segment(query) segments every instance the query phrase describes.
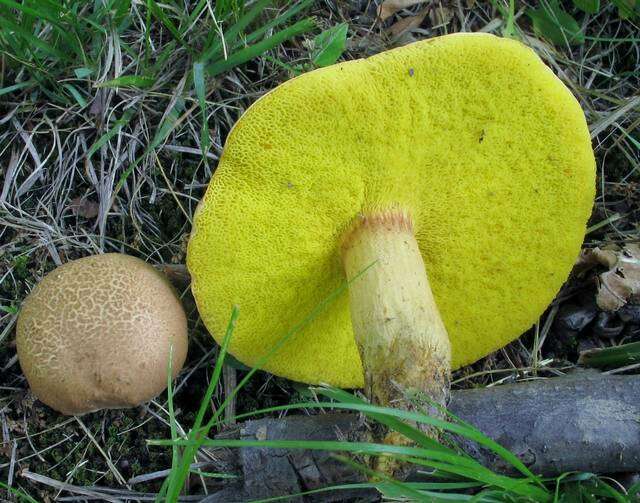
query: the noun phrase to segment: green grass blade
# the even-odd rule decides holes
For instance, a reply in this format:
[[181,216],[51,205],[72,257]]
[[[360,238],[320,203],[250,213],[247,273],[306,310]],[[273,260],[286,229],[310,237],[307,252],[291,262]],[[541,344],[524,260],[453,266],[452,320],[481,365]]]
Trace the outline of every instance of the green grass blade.
[[38,503],[38,501],[22,491],[19,490],[12,487],[10,487],[6,484],[0,481],[0,487],[4,488],[7,492],[11,494],[17,498],[17,501],[29,503]]
[[181,36],[183,36],[188,28],[194,24],[196,20],[203,10],[207,5],[207,0],[200,0],[196,7],[193,10],[184,24],[185,28],[181,33]]
[[322,32],[314,38],[314,47],[310,57],[313,63],[317,67],[322,67],[334,64],[340,57],[345,50],[348,31],[348,23],[345,22],[334,26]]
[[[167,385],[168,409],[170,424],[170,431],[171,437],[174,442],[178,441],[177,429],[177,425],[173,403],[173,371],[172,367],[173,351],[173,344],[170,347],[167,369]],[[172,450],[172,471],[177,467],[179,457],[179,453],[177,445]]]
[[263,37],[266,33],[289,20],[291,18],[309,8],[313,4],[313,0],[302,0],[292,6],[279,16],[265,24],[247,36],[245,42],[247,44],[251,44]]
[[[171,437],[174,442],[178,441],[177,426],[173,402],[172,371],[173,346],[171,345],[167,370],[168,374],[167,381],[167,396],[168,410],[170,422],[170,431]],[[176,444],[172,450],[171,467],[171,473],[174,473],[177,469],[180,463],[180,457],[178,447]],[[168,485],[168,491],[171,491],[171,484]]]
[[191,473],[208,478],[225,479],[235,479],[240,478],[236,475],[228,474],[227,473],[207,472],[195,469],[190,470],[190,474]]
[[142,89],[152,87],[156,81],[156,77],[135,75],[125,75],[100,83],[95,84],[94,87],[99,88],[107,88],[130,87],[136,87]]
[[265,52],[274,48],[283,42],[291,38],[311,30],[315,27],[315,22],[310,17],[297,23],[277,33],[272,36],[253,45],[244,48],[230,55],[228,59],[219,61],[207,66],[207,71],[209,75],[214,76],[251,60]]
[[19,83],[9,86],[0,89],[0,96],[12,93],[16,91],[32,87],[37,83],[32,78],[31,80],[24,82]]
[[54,15],[53,15],[45,9],[43,5],[38,9],[34,9],[23,3],[18,3],[12,0],[0,0],[0,5],[4,5],[9,8],[23,13],[24,14],[31,16],[35,19],[42,19],[47,21],[56,26],[60,26],[59,19]]
[[81,108],[85,108],[87,106],[87,102],[81,94],[76,87],[69,83],[66,83],[62,85],[66,89],[67,89],[79,105]]
[[[342,484],[325,487],[292,494],[257,500],[254,500],[250,503],[269,503],[281,501],[289,501],[293,498],[297,498],[307,496],[329,492],[333,492],[345,490],[372,489],[377,489],[380,491],[384,483],[377,483],[372,482],[368,483],[362,483]],[[480,487],[477,483],[470,482],[458,483],[432,483],[410,482],[401,483],[419,491],[432,490],[443,490],[470,489]]]
[[[368,456],[390,455],[398,459],[437,469],[443,472],[457,475],[486,484],[502,488],[523,496],[533,497],[540,501],[547,501],[551,498],[547,489],[534,484],[527,479],[513,479],[509,477],[496,474],[476,461],[457,455],[451,455],[435,450],[418,447],[364,442],[289,440],[216,439],[212,440],[208,439],[198,444],[203,446],[236,448],[243,447],[254,447],[275,449],[316,450],[335,452],[344,452]],[[172,441],[149,441],[149,445],[169,445]],[[177,441],[178,445],[190,446],[194,443],[188,441]]]
[[[41,20],[45,20],[50,23],[52,27],[52,31],[62,38],[77,51],[82,51],[81,47],[73,37],[74,31],[80,26],[76,25],[71,26],[67,25],[63,25],[55,15],[46,12],[46,9],[33,9],[26,5],[17,3],[12,0],[0,0],[0,5],[4,5],[10,8],[21,12],[26,15],[31,16],[35,19]],[[25,29],[22,26],[21,31]]]
[[184,99],[178,98],[172,108],[166,116],[164,121],[160,125],[153,139],[142,155],[135,159],[120,176],[113,193],[112,198],[117,194],[138,164],[150,153],[164,141],[177,125],[181,113],[184,109]]
[[192,428],[189,433],[188,437],[191,443],[185,450],[180,463],[176,467],[172,467],[167,490],[167,497],[169,501],[177,501],[185,481],[189,474],[191,462],[202,442],[202,438],[208,432],[200,432],[201,425],[212,398],[214,392],[219,382],[223,367],[225,356],[235,328],[239,314],[238,308],[234,305],[231,315],[219,354],[214,369],[211,379],[204,397],[201,403]]
[[[267,6],[271,4],[273,0],[259,0],[246,13],[223,34],[224,38],[224,43],[233,47],[235,41],[239,36],[258,16]],[[223,43],[217,31],[212,30],[205,46],[206,48],[202,53],[199,59],[205,63],[214,58],[222,56],[223,52]]]
[[579,358],[578,363],[586,366],[598,368],[620,367],[640,362],[640,342],[634,342],[601,349],[594,349],[581,352]]
[[233,306],[232,312],[220,350],[211,380],[215,384],[208,387],[208,388],[193,425],[193,430],[199,430],[201,425],[209,403],[213,394],[215,387],[219,381],[222,372],[225,356],[226,356],[229,344],[236,326],[239,314],[239,310],[237,306]]
[[393,479],[386,474],[379,472],[377,472],[364,465],[344,456],[335,455],[334,457],[351,468],[364,474],[371,480],[374,477],[378,479],[382,479],[385,482],[376,484],[376,487],[380,489],[387,487],[388,489],[393,488],[395,498],[406,498],[410,501],[427,501],[425,495],[413,488],[411,485],[400,482]]
[[180,43],[191,55],[193,52],[189,45],[187,44],[176,27],[171,20],[165,13],[161,7],[159,7],[155,0],[147,0],[147,7],[151,12],[151,14],[163,24],[168,30],[178,43]]
[[[431,417],[427,415],[419,413],[411,413],[415,419],[408,419],[409,421],[424,422],[431,425],[446,431],[457,434],[480,444],[494,452],[510,464],[528,478],[538,481],[539,485],[543,486],[542,482],[512,453],[484,435],[481,431],[445,410],[448,416],[456,420],[457,424]],[[364,401],[342,390],[331,388],[315,388],[316,392],[329,398],[340,401],[344,403],[349,403],[360,406],[357,409],[373,419],[380,420],[375,414],[366,413],[362,406],[372,407]],[[384,424],[395,429],[398,423],[392,423],[387,421]],[[385,411],[385,415],[392,415],[387,412],[396,409],[380,408],[378,410]],[[417,438],[413,438],[415,441],[420,442]],[[434,440],[429,439],[431,443]]]
[[639,497],[640,495],[640,481],[636,482],[628,488],[627,492],[630,497]]
[[[447,452],[454,452],[453,450],[446,447],[428,436],[418,429],[413,427],[402,421],[384,414],[378,414],[375,413],[366,415],[379,423],[380,423],[412,440],[422,446],[444,451]],[[342,403],[353,404],[368,405],[368,402],[359,398],[352,394],[336,388],[330,388],[320,387],[313,389],[319,394],[328,398]]]
[[65,61],[71,61],[70,56],[52,46],[6,18],[0,17],[0,27],[9,32],[15,32],[15,34],[20,36],[28,45],[28,50],[31,54],[35,54],[32,48],[37,48],[51,57]]
[[431,417],[425,414],[387,407],[383,407],[364,403],[309,402],[302,404],[298,404],[280,407],[317,408],[323,408],[358,411],[368,416],[376,415],[385,415],[411,422],[423,423],[461,436],[473,441],[492,451],[508,462],[529,479],[534,480],[542,487],[544,486],[540,478],[535,475],[512,453],[476,429]]
[[204,77],[204,64],[201,62],[196,62],[193,66],[193,78],[196,94],[201,111],[202,117],[202,124],[200,140],[203,159],[206,163],[206,154],[210,145],[210,141],[208,123],[206,105],[205,78]]
[[90,147],[87,152],[87,158],[91,158],[97,151],[113,137],[119,133],[122,128],[131,120],[135,113],[135,108],[130,108],[125,110],[121,118],[117,120],[114,124],[114,126],[105,133],[94,143]]

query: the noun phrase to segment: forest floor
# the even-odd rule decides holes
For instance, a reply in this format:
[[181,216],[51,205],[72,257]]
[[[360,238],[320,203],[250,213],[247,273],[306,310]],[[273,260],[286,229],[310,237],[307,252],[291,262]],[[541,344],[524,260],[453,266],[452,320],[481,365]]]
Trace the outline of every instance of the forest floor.
[[[34,398],[20,369],[15,347],[15,325],[21,302],[40,278],[59,264],[86,255],[105,252],[126,252],[155,264],[183,264],[193,213],[212,175],[229,130],[244,110],[263,94],[299,72],[313,67],[311,40],[321,31],[341,23],[349,23],[343,61],[362,57],[417,40],[460,31],[481,31],[515,36],[533,48],[574,93],[585,111],[597,159],[597,197],[583,248],[622,246],[638,242],[640,214],[640,45],[638,19],[622,19],[614,3],[603,2],[598,13],[586,14],[565,1],[565,8],[576,19],[583,38],[573,44],[548,42],[533,26],[528,10],[535,3],[517,2],[511,15],[503,2],[458,1],[418,2],[380,22],[375,1],[359,0],[336,2],[317,0],[289,20],[290,25],[305,16],[314,16],[318,28],[296,35],[246,63],[205,78],[205,109],[210,149],[202,156],[202,112],[197,89],[184,85],[193,67],[188,50],[173,38],[168,24],[148,17],[143,2],[114,2],[106,29],[85,38],[85,60],[66,63],[41,47],[21,53],[25,46],[7,32],[0,36],[0,405],[0,481],[41,501],[86,495],[80,488],[103,486],[114,488],[114,499],[136,491],[153,495],[163,480],[150,474],[170,468],[171,449],[147,446],[147,440],[170,437],[166,393],[137,409],[101,411],[80,417],[63,417]],[[574,274],[536,325],[514,343],[453,375],[453,387],[478,387],[565,374],[576,368],[579,351],[640,340],[640,309],[630,309],[625,316],[603,312],[595,305],[595,270],[585,275]],[[188,360],[176,383],[175,406],[179,425],[188,430],[208,384],[218,348],[199,321],[188,287],[181,293],[189,316],[190,344]],[[259,371],[239,394],[229,415],[298,400],[300,385]],[[183,19],[180,8],[193,13],[198,2],[186,1],[179,9],[168,3],[165,17],[180,29],[192,21],[182,38],[195,44],[208,32],[225,28],[215,24],[207,9],[192,19]],[[213,402],[214,407],[245,371],[242,365],[230,360]],[[124,74],[136,74],[143,63],[156,72],[151,79],[117,87],[99,85]],[[261,13],[255,27],[267,23],[284,11],[287,2],[276,2]],[[54,32],[46,19],[29,25],[30,32],[55,47],[47,38]],[[93,16],[92,3],[76,2],[80,16]],[[21,498],[0,488],[0,499]],[[194,493],[204,492],[195,484]]]

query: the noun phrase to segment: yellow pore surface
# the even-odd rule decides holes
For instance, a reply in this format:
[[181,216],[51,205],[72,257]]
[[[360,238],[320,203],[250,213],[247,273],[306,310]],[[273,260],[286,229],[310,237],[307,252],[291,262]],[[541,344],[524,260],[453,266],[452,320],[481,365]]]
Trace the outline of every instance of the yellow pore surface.
[[[564,282],[578,254],[594,198],[595,165],[585,118],[576,99],[532,51],[518,42],[483,34],[457,34],[420,42],[371,57],[313,71],[281,85],[254,104],[239,121],[227,140],[223,156],[196,215],[187,257],[194,293],[203,322],[218,341],[222,340],[233,305],[239,306],[240,314],[229,351],[247,365],[255,365],[288,332],[300,324],[346,281],[340,254],[342,233],[358,214],[399,207],[410,214],[438,306],[452,342],[453,369],[475,361],[518,337],[535,322]],[[272,373],[301,381],[355,388],[363,384],[362,367],[352,333],[348,291],[344,292],[293,336],[262,367]]]

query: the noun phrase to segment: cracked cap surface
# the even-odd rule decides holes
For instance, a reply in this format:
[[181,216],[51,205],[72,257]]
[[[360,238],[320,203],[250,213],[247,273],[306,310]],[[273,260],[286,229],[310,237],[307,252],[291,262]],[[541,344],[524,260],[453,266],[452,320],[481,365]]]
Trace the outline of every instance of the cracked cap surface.
[[152,399],[166,388],[170,345],[173,345],[172,371],[175,377],[185,361],[188,343],[186,318],[181,304],[168,280],[150,265],[135,257],[113,253],[86,257],[66,263],[49,273],[35,287],[22,305],[17,324],[17,350],[21,367],[34,394],[44,403],[64,414],[81,414],[104,408],[132,407]]

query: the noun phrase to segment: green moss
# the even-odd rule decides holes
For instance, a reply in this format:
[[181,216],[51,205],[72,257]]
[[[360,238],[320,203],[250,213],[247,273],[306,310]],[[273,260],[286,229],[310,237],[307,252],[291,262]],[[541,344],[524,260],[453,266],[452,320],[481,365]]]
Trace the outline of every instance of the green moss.
[[21,279],[27,279],[29,276],[28,265],[29,259],[27,255],[17,255],[13,260],[13,269],[14,275]]

